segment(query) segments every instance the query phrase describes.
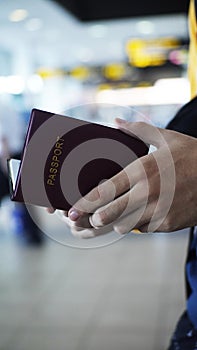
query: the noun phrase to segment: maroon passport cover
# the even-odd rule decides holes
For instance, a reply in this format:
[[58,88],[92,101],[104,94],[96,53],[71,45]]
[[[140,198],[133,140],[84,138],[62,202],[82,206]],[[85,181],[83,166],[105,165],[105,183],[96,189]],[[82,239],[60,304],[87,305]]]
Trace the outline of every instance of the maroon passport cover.
[[11,190],[11,200],[47,207],[52,207],[63,210],[68,210],[79,198],[87,193],[102,181],[110,178],[121,170],[130,163],[139,157],[148,153],[148,146],[140,140],[132,136],[128,135],[117,129],[110,127],[84,121],[36,109],[33,108],[26,137],[20,166],[14,191]]

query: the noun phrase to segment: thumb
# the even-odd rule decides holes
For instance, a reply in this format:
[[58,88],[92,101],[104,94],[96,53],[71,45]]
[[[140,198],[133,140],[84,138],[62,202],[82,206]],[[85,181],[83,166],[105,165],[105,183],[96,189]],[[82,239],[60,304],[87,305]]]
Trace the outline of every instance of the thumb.
[[165,140],[164,136],[165,130],[162,129],[146,123],[144,122],[128,122],[122,119],[116,117],[115,121],[118,126],[119,129],[124,132],[140,139],[144,142],[150,145],[153,145],[159,148],[164,144]]

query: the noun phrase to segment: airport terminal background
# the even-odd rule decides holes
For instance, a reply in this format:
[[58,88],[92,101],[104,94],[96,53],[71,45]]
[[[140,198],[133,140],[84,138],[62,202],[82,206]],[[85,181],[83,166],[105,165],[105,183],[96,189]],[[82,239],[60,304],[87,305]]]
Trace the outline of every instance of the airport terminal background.
[[[120,350],[165,350],[177,320],[184,309],[184,275],[183,271],[188,239],[188,230],[169,234],[128,235],[115,243],[98,249],[79,249],[61,245],[40,232],[28,217],[24,206],[12,204],[7,196],[2,201],[0,209],[0,350],[63,350]],[[2,0],[0,4],[0,154],[3,163],[7,155],[21,153],[25,133],[32,108],[37,108],[57,113],[64,113],[92,121],[112,123],[117,113],[131,121],[134,116],[133,110],[155,125],[165,127],[181,106],[189,100],[190,94],[187,76],[188,40],[187,11],[139,16],[82,21],[57,2],[46,0]],[[52,227],[47,213],[39,208],[34,208],[36,214],[46,231],[50,228],[57,236],[69,234],[68,229],[56,224]]]

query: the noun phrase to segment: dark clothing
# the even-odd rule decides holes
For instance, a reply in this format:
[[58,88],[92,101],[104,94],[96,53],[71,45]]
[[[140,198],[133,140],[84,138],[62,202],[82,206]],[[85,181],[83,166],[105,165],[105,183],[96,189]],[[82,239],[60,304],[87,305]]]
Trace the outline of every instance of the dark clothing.
[[[188,246],[188,251],[185,268],[186,286],[187,310],[180,319],[172,339],[171,344],[168,350],[197,350],[197,227],[191,228],[189,241]],[[197,137],[197,96],[187,104],[182,107],[172,121],[168,124],[166,128],[180,132],[189,135],[193,137]],[[192,150],[188,150],[189,153]]]
[[9,194],[9,187],[7,175],[5,173],[2,169],[0,166],[0,203],[1,201],[5,196]]
[[197,137],[197,97],[196,97],[188,103],[183,106],[169,123],[166,128],[186,134],[190,136]]
[[188,317],[187,312],[184,312],[184,313],[181,317],[176,327],[176,329],[172,338],[170,346],[167,350],[197,350],[197,331],[192,324]]

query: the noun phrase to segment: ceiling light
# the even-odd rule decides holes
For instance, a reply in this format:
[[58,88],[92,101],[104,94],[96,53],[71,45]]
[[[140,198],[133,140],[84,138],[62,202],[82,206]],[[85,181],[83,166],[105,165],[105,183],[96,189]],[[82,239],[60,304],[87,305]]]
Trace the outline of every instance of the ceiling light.
[[0,76],[0,93],[17,94],[15,95],[23,93],[25,87],[24,80],[21,76]]
[[[165,78],[166,81],[158,81],[154,86],[148,87],[139,87],[126,89],[108,90],[100,91],[97,93],[96,100],[97,103],[107,103],[124,105],[129,106],[140,106],[144,105],[148,106],[153,105],[164,105],[177,104],[181,105],[189,101],[189,97],[190,93],[189,84],[186,80],[178,80],[178,78],[176,82],[167,81]],[[182,81],[182,84],[179,83]]]
[[25,23],[25,28],[29,31],[35,31],[40,30],[43,24],[42,20],[38,18],[33,18],[29,20]]
[[140,21],[136,24],[136,28],[139,33],[144,34],[146,35],[151,34],[154,32],[154,25],[151,21],[147,21],[143,20],[145,21]]
[[13,11],[12,11],[9,16],[9,20],[13,22],[18,22],[22,21],[27,18],[28,14],[28,11],[24,9],[17,9]]
[[27,86],[29,91],[32,93],[40,93],[42,90],[44,83],[43,85],[43,80],[39,75],[35,74],[31,76],[30,76],[27,82]]

